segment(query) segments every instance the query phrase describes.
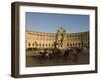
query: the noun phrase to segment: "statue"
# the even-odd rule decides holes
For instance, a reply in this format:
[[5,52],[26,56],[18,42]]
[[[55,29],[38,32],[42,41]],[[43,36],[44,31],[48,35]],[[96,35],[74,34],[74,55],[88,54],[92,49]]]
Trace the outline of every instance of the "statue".
[[59,48],[63,47],[63,43],[65,32],[66,32],[65,29],[61,27],[58,31],[57,29],[56,40],[56,47]]

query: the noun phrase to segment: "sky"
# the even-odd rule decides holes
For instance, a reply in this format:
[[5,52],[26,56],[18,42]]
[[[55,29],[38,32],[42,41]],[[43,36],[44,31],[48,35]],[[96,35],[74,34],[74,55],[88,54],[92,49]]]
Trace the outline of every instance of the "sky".
[[61,27],[63,27],[66,31],[66,32],[70,33],[81,32],[89,31],[89,15],[81,15],[77,14],[79,15],[71,14],[62,14],[48,13],[40,13],[26,12],[25,16],[26,24],[26,31],[31,31],[44,32],[53,33],[57,32],[57,30]]

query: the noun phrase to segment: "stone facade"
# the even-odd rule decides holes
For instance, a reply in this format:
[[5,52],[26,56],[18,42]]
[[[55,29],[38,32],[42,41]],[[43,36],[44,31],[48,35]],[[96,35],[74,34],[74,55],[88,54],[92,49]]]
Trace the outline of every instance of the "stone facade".
[[31,48],[51,48],[49,49],[54,48],[55,48],[55,43],[56,45],[56,47],[62,49],[64,49],[72,47],[79,47],[88,48],[89,46],[89,32],[85,32],[73,33],[66,33],[66,32],[63,28],[59,28],[61,29],[57,30],[57,33],[55,30],[55,33],[50,33],[40,32],[36,32],[26,31],[26,41],[25,39],[26,43],[26,49]]

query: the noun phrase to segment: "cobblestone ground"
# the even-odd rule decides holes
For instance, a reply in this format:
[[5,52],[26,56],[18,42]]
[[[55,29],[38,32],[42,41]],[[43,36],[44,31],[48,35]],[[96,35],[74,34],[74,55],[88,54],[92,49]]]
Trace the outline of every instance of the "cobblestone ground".
[[31,56],[27,55],[26,58],[26,67],[30,67],[41,66],[54,66],[58,65],[56,66],[61,65],[74,65],[85,64],[89,64],[89,52],[88,54],[86,50],[85,52],[81,52],[77,55],[76,59],[73,59],[75,60],[68,58],[70,57],[65,58],[64,56],[53,58],[44,58],[39,55],[36,56],[32,55]]

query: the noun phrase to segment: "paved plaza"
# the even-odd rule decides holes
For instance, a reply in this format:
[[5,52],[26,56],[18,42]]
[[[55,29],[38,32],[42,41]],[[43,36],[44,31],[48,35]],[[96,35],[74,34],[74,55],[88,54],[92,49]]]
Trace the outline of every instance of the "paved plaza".
[[53,57],[49,58],[45,58],[38,53],[33,54],[32,50],[31,52],[27,52],[26,59],[26,67],[30,67],[41,66],[54,66],[58,65],[56,66],[63,65],[76,65],[85,64],[89,64],[89,52],[86,50],[83,51],[76,54],[78,55],[74,58],[77,58],[75,59],[74,60],[68,57],[63,56],[57,57],[55,57],[51,58]]

